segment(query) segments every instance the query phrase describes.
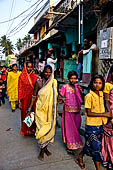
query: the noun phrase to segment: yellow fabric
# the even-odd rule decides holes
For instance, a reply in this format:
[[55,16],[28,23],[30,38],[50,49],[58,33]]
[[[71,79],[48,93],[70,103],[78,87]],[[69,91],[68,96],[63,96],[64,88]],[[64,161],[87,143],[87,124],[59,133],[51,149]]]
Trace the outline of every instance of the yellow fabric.
[[[105,112],[104,101],[103,96],[103,92],[101,91],[99,91],[99,97],[97,94],[90,90],[90,94],[89,92],[85,97],[85,108],[91,109],[91,112],[98,113],[103,113]],[[86,125],[93,126],[99,126],[103,124],[103,123],[106,124],[108,119],[105,117],[91,117],[87,116],[87,113],[85,113],[86,117]]]
[[[35,122],[36,120],[36,131],[35,136],[36,134],[36,139],[38,139],[38,143],[41,145],[43,145],[48,142],[53,142],[54,140],[55,131],[56,119],[56,111],[57,93],[57,81],[52,77],[46,85],[39,90],[38,95],[38,99],[36,105]],[[53,91],[52,85],[54,84],[55,93],[54,97],[55,96],[53,100]],[[54,100],[55,106],[55,111],[53,108],[53,102]],[[53,113],[54,111],[54,115],[53,117]]]
[[11,106],[12,110],[15,110],[16,106],[16,102],[15,101],[11,101]]
[[110,94],[111,89],[113,89],[113,84],[112,84],[108,82],[108,83],[105,84],[105,87],[103,92],[109,94]]
[[44,36],[45,30],[45,26],[42,26],[41,33],[41,37]]
[[22,72],[17,71],[17,73],[11,72],[8,73],[7,84],[7,94],[9,97],[9,101],[18,101],[18,83],[19,77],[21,73]]

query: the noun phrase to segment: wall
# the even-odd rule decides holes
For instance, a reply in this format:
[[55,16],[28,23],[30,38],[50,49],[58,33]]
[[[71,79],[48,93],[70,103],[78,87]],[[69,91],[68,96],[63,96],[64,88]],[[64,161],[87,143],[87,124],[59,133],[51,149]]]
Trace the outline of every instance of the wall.
[[73,29],[69,28],[68,30],[67,28],[65,33],[66,39],[66,44],[69,44],[78,40],[78,30],[77,29]]
[[69,78],[67,78],[68,72],[73,70],[76,71],[77,69],[77,65],[75,60],[64,60],[64,78],[65,80]]

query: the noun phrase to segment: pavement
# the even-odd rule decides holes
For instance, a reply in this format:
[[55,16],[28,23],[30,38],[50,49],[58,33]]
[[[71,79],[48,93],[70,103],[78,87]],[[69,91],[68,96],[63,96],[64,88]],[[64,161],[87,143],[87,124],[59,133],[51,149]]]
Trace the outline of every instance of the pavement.
[[[43,169],[50,170],[69,170],[67,169],[74,170],[80,170],[79,166],[74,162],[74,160],[77,156],[79,152],[80,151],[76,151],[74,155],[71,155],[66,152],[66,149],[62,141],[61,130],[61,128],[56,127],[55,142],[55,143],[49,146],[49,150],[52,152],[52,156],[48,157],[46,155],[44,161],[42,161],[38,160],[39,149],[36,138],[32,136],[30,136],[24,137],[20,135],[20,128],[21,126],[20,121],[20,111],[18,108],[15,112],[11,112],[10,104],[9,104],[8,100],[6,100],[6,104],[1,106],[0,109],[0,170],[45,170]],[[93,162],[90,157],[85,156],[84,160],[86,165],[86,169],[89,170],[95,170]],[[58,109],[61,113],[62,108],[61,104],[60,106],[59,104]],[[61,125],[61,117],[59,117],[59,122]],[[85,139],[82,136],[83,140]]]

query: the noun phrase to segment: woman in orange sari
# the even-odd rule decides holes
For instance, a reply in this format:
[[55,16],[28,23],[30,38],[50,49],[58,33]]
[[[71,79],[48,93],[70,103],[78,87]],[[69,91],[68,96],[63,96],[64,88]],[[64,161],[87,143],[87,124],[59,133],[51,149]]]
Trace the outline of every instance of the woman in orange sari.
[[[37,80],[39,79],[35,73],[33,73],[33,64],[30,62],[28,62],[24,67],[22,72],[19,78],[19,107],[21,110],[21,122],[22,126],[21,127],[21,131],[20,133],[22,136],[29,135],[35,132],[35,126],[34,122],[33,125],[31,127],[27,127],[27,125],[23,122],[25,118],[27,113],[27,108],[28,110],[31,100],[31,99],[33,96],[34,86]],[[33,113],[35,110],[35,101],[34,104],[31,110]]]

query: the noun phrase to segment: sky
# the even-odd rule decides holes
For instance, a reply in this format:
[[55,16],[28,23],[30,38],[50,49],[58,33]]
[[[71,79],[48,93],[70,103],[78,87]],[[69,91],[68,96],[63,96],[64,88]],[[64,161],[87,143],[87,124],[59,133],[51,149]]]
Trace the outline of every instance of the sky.
[[[34,24],[34,16],[36,16],[36,14],[35,15],[31,17],[31,19],[30,19],[29,23],[27,25],[23,27],[23,29],[19,30],[22,27],[19,25],[19,27],[18,28],[20,28],[18,30],[16,29],[16,32],[14,32],[14,30],[13,30],[20,22],[21,24],[28,20],[25,20],[25,17],[28,16],[29,13],[32,12],[32,10],[35,11],[33,10],[36,7],[36,10],[43,6],[44,3],[48,0],[0,0],[0,38],[1,36],[6,35],[8,39],[9,38],[12,42],[14,46],[16,44],[17,40],[19,38],[23,39],[25,37],[25,35],[27,35],[31,28],[33,27]],[[24,14],[17,18],[18,18],[9,22],[1,23],[1,22],[4,22],[4,21],[9,21],[10,19],[14,18],[29,8],[29,7],[30,9],[26,12]],[[53,4],[56,4],[59,0],[53,0]],[[31,7],[34,3],[38,3],[34,6],[34,8],[33,7]],[[41,1],[41,3],[38,5],[39,1]],[[38,6],[36,7],[37,4]],[[22,22],[22,20],[24,21]],[[18,33],[17,31],[19,31]]]

